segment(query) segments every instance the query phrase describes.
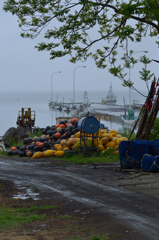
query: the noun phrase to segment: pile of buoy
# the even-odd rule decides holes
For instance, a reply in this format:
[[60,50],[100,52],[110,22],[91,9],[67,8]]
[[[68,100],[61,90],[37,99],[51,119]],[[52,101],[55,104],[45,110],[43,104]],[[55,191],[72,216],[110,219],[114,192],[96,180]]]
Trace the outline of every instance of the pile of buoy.
[[60,157],[65,155],[65,153],[71,150],[77,150],[77,151],[85,145],[87,147],[98,147],[98,151],[102,151],[102,153],[111,148],[113,149],[117,149],[120,142],[127,139],[118,134],[116,130],[112,130],[108,131],[107,129],[99,129],[99,131],[93,135],[97,137],[92,139],[92,134],[85,134],[85,140],[83,137],[84,133],[79,131],[78,124],[78,118],[73,118],[69,123],[68,120],[60,121],[60,123],[52,126],[48,126],[42,130],[42,135],[39,137],[36,136],[32,138],[30,137],[23,139],[23,146],[19,145],[18,146],[14,146],[7,150],[7,155],[17,155],[21,157],[29,157],[33,158],[50,157],[54,156],[56,157]]

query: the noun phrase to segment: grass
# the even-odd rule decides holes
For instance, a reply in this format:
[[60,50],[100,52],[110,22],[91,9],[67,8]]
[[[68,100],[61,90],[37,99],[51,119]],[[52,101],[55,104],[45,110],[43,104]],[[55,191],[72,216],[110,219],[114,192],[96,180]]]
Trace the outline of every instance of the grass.
[[15,146],[19,145],[23,146],[24,144],[23,145],[23,140],[19,141],[15,140],[17,139],[11,138],[9,139],[8,139],[7,143],[11,146]]
[[26,213],[27,212],[32,212],[32,211],[36,212],[40,210],[57,209],[56,208],[56,206],[49,205],[45,205],[44,207],[33,206],[29,208],[24,208],[26,207],[22,208],[24,207],[20,208],[18,208],[17,211],[20,212]]
[[119,162],[119,154],[115,155],[112,154],[117,150],[111,149],[108,150],[104,152],[106,153],[99,152],[97,153],[92,152],[82,153],[71,154],[67,154],[62,158],[65,162],[65,160],[70,164],[87,164],[94,163],[94,164],[98,163],[115,162]]
[[93,236],[91,240],[109,240],[110,238],[108,236],[106,237],[102,235],[103,236],[99,236],[95,235],[96,236]]
[[42,133],[41,129],[39,129],[33,133],[28,135],[28,137],[32,137],[32,138],[36,136],[39,137],[41,137]]
[[41,215],[37,213],[40,210],[53,209],[57,208],[55,206],[51,206],[45,205],[47,206],[41,207],[34,206],[29,208],[23,207],[15,209],[11,208],[1,207],[0,210],[0,229],[11,229],[21,224],[22,223],[37,221],[42,220],[47,217],[45,214]]
[[66,214],[64,215],[60,215],[59,218],[65,219],[70,218],[72,217]]
[[[107,236],[102,236],[104,235],[98,236],[99,235],[95,235],[91,237],[90,240],[108,240],[111,239]],[[70,238],[67,240],[82,240],[84,239],[77,236],[72,237],[74,238]]]
[[[78,152],[71,154],[73,153],[66,153],[64,157],[57,158],[59,157],[54,158],[50,157],[51,158],[46,158],[50,161],[54,159],[54,160],[56,159],[58,164],[58,159],[63,161],[63,163],[65,162],[69,164],[87,164],[98,163],[115,162],[119,162],[119,154],[115,155],[112,154],[118,149],[110,149],[106,151],[104,152],[106,153],[98,152],[86,151],[86,153],[82,152]],[[6,153],[5,151],[1,151],[0,155],[2,156],[13,157],[11,154],[11,156]],[[45,164],[41,164],[41,166],[45,166]],[[20,158],[22,157],[16,156]],[[26,159],[29,157],[25,157]]]
[[55,206],[46,205],[41,209],[46,210],[51,209],[55,209],[57,207]]
[[3,156],[11,157],[4,151],[0,151],[0,156],[5,157]]
[[[47,216],[45,215],[30,214],[24,215],[24,211],[20,212],[17,210],[5,208],[2,209],[0,209],[0,228],[6,228],[4,229],[10,228],[14,228],[14,227],[19,225],[20,223],[31,222],[38,220],[41,220],[45,218]],[[26,213],[28,213],[27,211]]]
[[[119,129],[118,131],[118,135],[119,134],[123,137],[129,138],[130,135],[132,130],[128,130],[124,129],[124,130]],[[136,137],[136,135],[137,134],[133,133],[130,139],[130,140],[134,140]]]
[[[15,147],[19,145],[21,146],[25,145],[23,143],[23,140],[19,141],[17,141],[17,140],[13,138],[9,138],[7,141],[7,142],[11,147],[14,146],[15,146]],[[36,136],[39,137],[42,135],[42,132],[39,128],[39,130],[32,134],[27,134],[29,135],[27,136],[32,138]]]

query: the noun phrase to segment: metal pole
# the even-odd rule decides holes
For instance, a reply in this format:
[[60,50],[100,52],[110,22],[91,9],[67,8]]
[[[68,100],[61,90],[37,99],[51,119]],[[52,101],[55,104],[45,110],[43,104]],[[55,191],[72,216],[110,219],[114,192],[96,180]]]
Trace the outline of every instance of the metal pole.
[[[131,109],[131,89],[129,86],[129,109]],[[133,53],[132,52],[131,56],[134,54],[141,52],[148,53],[148,51],[138,51]],[[129,79],[131,82],[131,68],[129,68]]]
[[76,69],[75,67],[73,74],[73,104],[75,101],[75,69]]
[[[131,109],[131,88],[129,86],[129,109]],[[129,67],[129,81],[131,78],[131,72],[130,71],[131,69]]]
[[73,72],[73,103],[75,103],[75,71],[77,68],[81,68],[81,67],[85,68],[87,66],[79,66],[75,68]]

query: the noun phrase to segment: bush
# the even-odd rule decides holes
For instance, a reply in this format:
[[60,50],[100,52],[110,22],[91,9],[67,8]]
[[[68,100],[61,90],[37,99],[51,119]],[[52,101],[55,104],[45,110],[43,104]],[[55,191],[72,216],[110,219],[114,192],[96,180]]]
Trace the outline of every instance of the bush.
[[[123,137],[125,137],[129,139],[129,137],[131,133],[132,130],[123,130],[119,129],[118,131],[118,135],[119,134]],[[133,131],[133,135],[132,133],[130,140],[134,140],[136,137],[136,135]]]
[[156,118],[151,130],[149,137],[149,140],[152,140],[159,139],[159,118]]

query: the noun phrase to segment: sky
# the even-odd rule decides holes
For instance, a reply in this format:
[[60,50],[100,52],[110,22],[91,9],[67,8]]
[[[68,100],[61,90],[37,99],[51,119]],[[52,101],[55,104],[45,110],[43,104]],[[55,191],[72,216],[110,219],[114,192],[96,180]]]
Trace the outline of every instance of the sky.
[[[21,30],[18,26],[17,18],[10,13],[3,12],[3,1],[0,1],[0,30],[1,34],[0,47],[0,81],[1,83],[0,92],[6,92],[10,91],[14,92],[19,91],[50,91],[51,85],[51,78],[52,80],[52,86],[58,91],[62,90],[69,91],[73,90],[73,74],[75,70],[75,86],[77,90],[98,91],[105,90],[107,92],[111,82],[112,82],[113,90],[115,91],[124,89],[119,79],[112,76],[108,71],[108,69],[98,69],[92,59],[88,59],[85,63],[81,62],[74,64],[69,62],[69,56],[60,59],[50,60],[49,52],[39,52],[34,46],[43,41],[44,30],[40,36],[33,40],[21,38],[20,34]],[[139,58],[141,53],[137,53],[139,51],[147,51],[149,52],[145,55],[150,58],[159,60],[159,49],[151,38],[146,38],[141,44],[131,45]],[[143,66],[140,62],[138,65],[131,69],[131,79],[135,84],[134,86],[140,90],[146,89],[145,83],[139,78],[139,72]],[[152,62],[149,69],[154,73],[157,78],[159,77],[159,63]],[[58,71],[62,73],[54,73]],[[87,66],[84,68],[80,66]]]

